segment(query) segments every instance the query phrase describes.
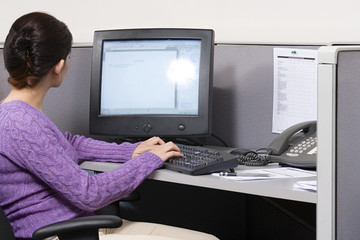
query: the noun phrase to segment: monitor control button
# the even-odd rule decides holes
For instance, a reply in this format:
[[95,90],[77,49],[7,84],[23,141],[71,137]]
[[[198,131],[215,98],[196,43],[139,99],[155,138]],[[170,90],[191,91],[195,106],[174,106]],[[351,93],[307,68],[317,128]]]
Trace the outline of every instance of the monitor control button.
[[152,129],[152,128],[151,124],[147,123],[145,124],[144,124],[142,128],[144,132],[149,133]]
[[180,131],[184,131],[185,129],[185,125],[181,124],[178,126],[178,128]]

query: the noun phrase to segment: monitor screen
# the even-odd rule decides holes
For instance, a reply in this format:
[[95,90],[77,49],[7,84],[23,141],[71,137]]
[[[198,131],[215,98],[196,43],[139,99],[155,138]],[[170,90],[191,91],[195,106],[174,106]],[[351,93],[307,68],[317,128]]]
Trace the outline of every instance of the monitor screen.
[[198,136],[208,136],[211,131],[212,83],[213,49],[213,31],[200,29],[129,29],[127,30],[116,30],[96,31],[94,36],[90,108],[90,133],[95,134],[130,137],[165,136],[171,137]]

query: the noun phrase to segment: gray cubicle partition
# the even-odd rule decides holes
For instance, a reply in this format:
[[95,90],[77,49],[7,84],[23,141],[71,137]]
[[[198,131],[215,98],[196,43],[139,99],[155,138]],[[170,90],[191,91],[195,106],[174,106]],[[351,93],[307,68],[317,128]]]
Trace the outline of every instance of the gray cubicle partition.
[[338,56],[337,94],[337,128],[336,133],[337,149],[336,156],[337,160],[336,169],[336,233],[338,240],[344,240],[359,239],[360,233],[359,222],[360,224],[360,158],[358,153],[358,149],[360,145],[360,109],[359,105],[360,101],[360,51],[351,51],[349,52],[340,52]]
[[318,191],[317,214],[317,240],[346,240],[359,239],[360,233],[359,223],[360,221],[360,189],[359,185],[360,181],[360,162],[357,148],[360,144],[360,130],[359,126],[360,118],[360,46],[331,46],[320,48],[319,55],[319,76],[318,121]]
[[[254,149],[265,147],[270,143],[275,136],[272,132],[273,66],[273,47],[307,48],[317,49],[317,46],[285,46],[263,45],[229,45],[217,44],[215,48],[214,69],[214,93],[213,116],[213,134],[222,139],[231,147]],[[51,89],[45,100],[44,111],[55,123],[61,130],[89,136],[89,101],[92,47],[73,47],[71,55],[69,71],[60,88],[56,89]],[[6,81],[8,75],[4,68],[3,57],[0,61],[0,98],[4,98],[10,88]],[[206,139],[206,144],[223,145],[214,136]]]

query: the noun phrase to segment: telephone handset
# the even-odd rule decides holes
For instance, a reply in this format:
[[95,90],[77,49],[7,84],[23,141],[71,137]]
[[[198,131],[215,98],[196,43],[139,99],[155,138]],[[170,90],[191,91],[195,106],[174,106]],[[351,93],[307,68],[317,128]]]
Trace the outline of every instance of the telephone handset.
[[303,122],[292,126],[285,130],[269,145],[268,150],[268,157],[271,162],[276,162],[278,163],[296,167],[311,168],[316,168],[317,148],[316,121],[309,121],[307,122]]

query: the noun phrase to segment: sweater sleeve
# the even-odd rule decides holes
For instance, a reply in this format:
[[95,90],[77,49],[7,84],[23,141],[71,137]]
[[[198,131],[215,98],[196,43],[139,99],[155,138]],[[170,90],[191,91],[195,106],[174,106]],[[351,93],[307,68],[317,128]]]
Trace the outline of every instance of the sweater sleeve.
[[[6,119],[1,132],[2,136],[1,151],[5,155],[21,168],[25,169],[56,192],[74,206],[87,211],[93,211],[119,199],[133,191],[151,172],[162,165],[162,160],[157,156],[148,152],[140,155],[128,161],[116,169],[112,171],[94,175],[90,175],[79,167],[77,163],[77,153],[61,132],[51,124],[47,123],[45,119],[40,119],[25,112],[20,115],[13,114]],[[76,147],[80,148],[81,144]]]
[[77,135],[73,135],[69,132],[65,132],[65,137],[76,150],[78,155],[78,160],[91,160],[111,162],[125,162],[131,159],[132,154],[139,143],[131,143],[125,142],[120,144],[104,142],[104,141],[95,140],[91,138],[87,138],[83,136]]

